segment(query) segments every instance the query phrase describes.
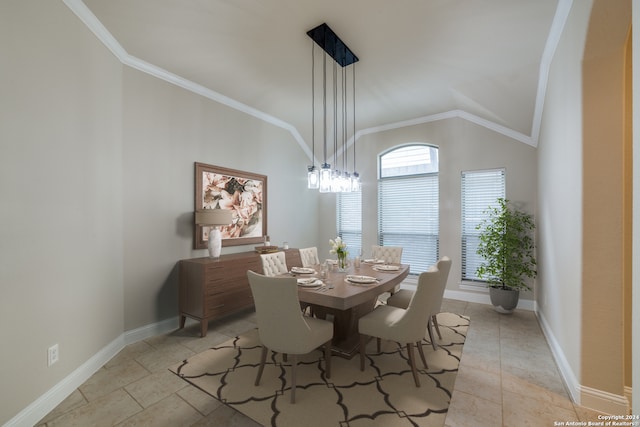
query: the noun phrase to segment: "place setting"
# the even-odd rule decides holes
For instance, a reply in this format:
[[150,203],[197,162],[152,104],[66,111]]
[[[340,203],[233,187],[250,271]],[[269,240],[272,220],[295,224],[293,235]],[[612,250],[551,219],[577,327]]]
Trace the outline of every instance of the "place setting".
[[344,281],[350,284],[362,286],[363,285],[369,285],[377,283],[379,281],[377,278],[369,276],[359,275],[347,275]]
[[372,269],[373,269],[380,272],[395,272],[399,271],[400,267],[401,266],[389,264],[377,264],[372,267]]

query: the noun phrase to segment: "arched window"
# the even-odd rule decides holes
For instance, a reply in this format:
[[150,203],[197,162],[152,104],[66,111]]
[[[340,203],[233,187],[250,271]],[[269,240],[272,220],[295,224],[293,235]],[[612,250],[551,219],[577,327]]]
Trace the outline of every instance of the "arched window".
[[382,245],[403,247],[402,263],[411,264],[411,274],[418,274],[425,271],[432,265],[436,263],[439,255],[439,189],[438,166],[438,147],[422,144],[412,144],[398,147],[381,154],[379,158],[378,209],[378,243]]

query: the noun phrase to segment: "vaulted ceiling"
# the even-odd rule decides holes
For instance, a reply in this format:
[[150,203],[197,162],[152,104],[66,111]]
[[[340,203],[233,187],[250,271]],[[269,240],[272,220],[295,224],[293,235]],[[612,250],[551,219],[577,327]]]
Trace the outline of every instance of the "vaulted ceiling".
[[289,129],[302,145],[311,144],[311,40],[305,33],[325,21],[361,60],[357,64],[357,128],[360,133],[452,116],[461,117],[492,128],[535,146],[543,91],[546,83],[546,71],[562,27],[566,0],[321,0],[64,0],[104,39],[110,39],[114,50],[135,66],[177,81],[182,85]]

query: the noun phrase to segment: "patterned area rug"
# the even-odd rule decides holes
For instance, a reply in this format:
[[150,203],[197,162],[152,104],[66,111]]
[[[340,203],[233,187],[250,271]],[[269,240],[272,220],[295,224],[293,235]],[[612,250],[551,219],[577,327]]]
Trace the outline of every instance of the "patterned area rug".
[[323,353],[317,350],[308,355],[300,356],[297,374],[296,403],[290,404],[290,364],[283,362],[282,355],[270,352],[259,386],[254,386],[261,350],[257,329],[194,356],[170,368],[175,374],[214,397],[265,426],[350,426],[443,426],[448,409],[470,318],[450,313],[440,313],[438,317],[442,338],[436,352],[426,338],[422,343],[429,368],[425,370],[417,351],[416,358],[421,387],[416,388],[409,366],[405,348],[401,349],[397,343],[382,341],[381,353],[377,353],[376,340],[372,338],[367,347],[367,359],[364,373],[359,370],[359,355],[350,360],[332,356],[332,379],[325,378]]

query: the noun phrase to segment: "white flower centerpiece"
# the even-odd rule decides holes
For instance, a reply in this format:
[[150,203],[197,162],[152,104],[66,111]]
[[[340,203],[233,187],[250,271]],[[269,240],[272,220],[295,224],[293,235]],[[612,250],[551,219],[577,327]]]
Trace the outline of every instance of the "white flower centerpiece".
[[337,237],[334,239],[330,239],[329,241],[332,247],[330,251],[331,254],[336,254],[338,259],[338,268],[342,270],[346,269],[348,252],[346,249],[347,247],[346,243],[342,241],[341,237]]

